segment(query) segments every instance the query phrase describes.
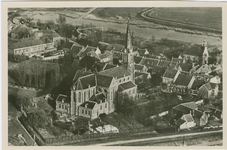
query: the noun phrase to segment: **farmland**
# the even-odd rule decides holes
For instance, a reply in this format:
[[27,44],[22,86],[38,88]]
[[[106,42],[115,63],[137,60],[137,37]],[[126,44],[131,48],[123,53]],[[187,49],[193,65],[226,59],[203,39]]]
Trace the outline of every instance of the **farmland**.
[[152,17],[157,19],[161,19],[165,20],[174,21],[181,23],[185,23],[191,25],[200,25],[202,26],[220,30],[222,29],[222,12],[221,8],[200,8],[196,7],[190,8],[179,8],[169,7],[167,8],[156,8],[151,11],[147,14],[148,17]]

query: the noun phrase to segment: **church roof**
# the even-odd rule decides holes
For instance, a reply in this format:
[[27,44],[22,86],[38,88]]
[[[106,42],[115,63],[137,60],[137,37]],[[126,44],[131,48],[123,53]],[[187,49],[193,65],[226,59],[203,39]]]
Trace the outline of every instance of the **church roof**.
[[97,86],[105,87],[109,88],[107,87],[110,87],[111,83],[113,79],[114,78],[109,76],[103,75],[99,75],[98,73],[97,78]]
[[118,66],[120,67],[115,67],[107,70],[101,71],[99,73],[100,75],[104,75],[117,78],[117,79],[120,78],[124,77],[125,76],[129,76],[130,74],[130,72],[123,66]]

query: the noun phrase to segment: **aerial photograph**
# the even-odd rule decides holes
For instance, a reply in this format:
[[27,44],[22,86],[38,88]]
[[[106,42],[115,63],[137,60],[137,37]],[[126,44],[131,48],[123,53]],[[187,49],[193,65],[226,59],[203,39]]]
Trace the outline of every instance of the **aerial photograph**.
[[223,111],[222,32],[222,7],[110,7],[39,7],[28,7],[8,8],[8,21],[7,25],[8,33],[8,140],[8,146],[135,146],[187,146],[223,146]]

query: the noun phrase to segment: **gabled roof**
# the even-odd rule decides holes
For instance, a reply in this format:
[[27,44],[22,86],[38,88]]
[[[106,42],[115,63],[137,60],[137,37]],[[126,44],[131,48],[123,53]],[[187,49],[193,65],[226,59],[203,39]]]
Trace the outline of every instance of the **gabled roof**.
[[136,86],[132,81],[129,81],[125,83],[119,85],[119,91],[123,91],[129,89],[130,89]]
[[113,50],[121,52],[123,52],[124,48],[125,48],[124,45],[118,44],[111,44],[113,45],[109,45],[105,48],[108,50]]
[[71,48],[73,44],[74,43],[70,42],[67,41],[63,43],[62,48],[66,48],[71,49]]
[[210,83],[207,83],[205,84],[201,87],[205,87],[205,89],[209,91],[213,89],[212,88]]
[[193,76],[189,75],[179,74],[179,75],[176,80],[174,84],[178,85],[187,86],[188,86]]
[[184,114],[181,118],[181,119],[186,121],[187,122],[194,122],[194,120],[191,114]]
[[152,69],[152,72],[155,73],[162,75],[165,73],[166,69],[166,67],[158,66],[153,65],[149,67],[151,68],[149,69]]
[[214,88],[218,85],[215,83],[210,83],[211,88],[214,89],[216,89]]
[[87,101],[83,103],[79,106],[81,107],[85,107],[85,106],[90,109],[93,109],[96,103],[96,102],[91,101]]
[[112,68],[117,67],[117,66],[113,64],[108,64],[108,63],[104,66],[103,70],[111,69]]
[[98,74],[97,77],[97,86],[105,87],[109,88],[112,82],[113,78],[113,77],[102,75]]
[[106,96],[102,93],[98,93],[94,95],[88,100],[91,101],[95,102],[99,104],[101,101],[102,103],[106,101]]
[[[147,54],[144,54],[148,51],[146,49],[137,49],[138,52],[140,56],[145,55]],[[150,52],[148,52],[148,53],[149,53]]]
[[144,65],[148,68],[153,65],[158,65],[159,61],[158,59],[149,58],[145,58],[143,65]]
[[179,58],[172,58],[172,60],[170,61],[177,63],[183,63],[183,59]]
[[178,119],[176,122],[177,126],[179,126],[186,122],[186,121],[182,119]]
[[129,76],[130,74],[128,70],[123,66],[118,66],[120,67],[115,67],[107,70],[101,71],[100,70],[99,74],[108,76],[117,78],[121,78],[125,76]]
[[81,84],[83,89],[85,89],[89,88],[89,85],[91,87],[96,86],[96,76],[93,74],[89,75],[83,77],[81,77],[77,80],[80,80]]
[[192,46],[192,47],[187,49],[182,53],[188,55],[197,56],[201,57],[203,53],[203,49],[199,46]]
[[201,118],[203,116],[203,112],[199,110],[194,110],[194,117],[197,118]]
[[87,55],[89,54],[87,53],[91,53],[88,55],[95,55],[91,57],[98,57],[96,53],[95,54],[96,48],[96,47],[87,46],[87,47],[83,49],[83,50],[78,53],[79,58],[80,57],[83,57]]
[[169,78],[173,79],[176,75],[178,71],[179,70],[171,69],[167,69],[164,74],[163,77]]
[[15,49],[20,48],[33,46],[37,45],[46,44],[40,39],[36,40],[30,40],[18,42],[13,44],[13,49]]
[[59,94],[56,100],[57,101],[65,103],[70,103],[70,101],[68,97],[68,96],[61,94]]
[[140,64],[141,62],[144,58],[140,56],[134,56],[134,61],[136,64]]
[[[160,61],[159,60],[158,66],[167,67],[171,66],[172,62],[171,61],[167,61],[164,60]],[[173,63],[175,67],[176,64],[177,63]]]
[[145,67],[142,65],[135,64],[134,67],[135,65],[135,70],[141,70]]
[[178,105],[174,107],[173,106],[173,110],[176,110],[182,112],[183,114],[187,114],[190,113],[191,110],[197,110],[198,108],[198,106],[194,103],[196,102],[186,102],[188,103],[183,103]]
[[79,77],[90,75],[92,74],[90,71],[86,71],[78,70],[75,75],[73,79],[73,82],[77,81]]
[[77,55],[82,49],[84,47],[81,46],[73,45],[70,51],[72,53]]
[[204,83],[205,85],[205,81],[203,80],[194,80],[193,84],[192,85],[191,89],[195,89],[193,90],[199,89]]
[[179,63],[178,66],[183,70],[181,71],[189,72],[192,68],[192,64],[190,63]]
[[196,73],[207,73],[211,72],[211,67],[209,65],[205,64],[206,65],[203,65],[196,70]]

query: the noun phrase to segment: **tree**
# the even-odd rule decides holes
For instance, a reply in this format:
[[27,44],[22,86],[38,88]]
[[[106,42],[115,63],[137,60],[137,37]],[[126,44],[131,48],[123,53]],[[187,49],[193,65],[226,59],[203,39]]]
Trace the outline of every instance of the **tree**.
[[133,113],[134,105],[134,101],[132,97],[129,97],[129,95],[125,93],[122,93],[117,96],[115,96],[115,100],[114,100],[115,102],[114,103],[116,111],[124,114],[125,115],[132,115]]

